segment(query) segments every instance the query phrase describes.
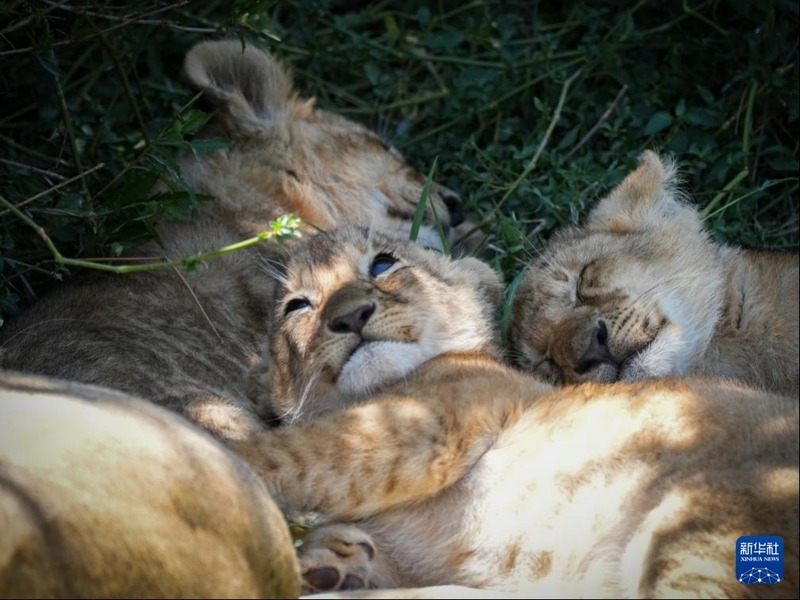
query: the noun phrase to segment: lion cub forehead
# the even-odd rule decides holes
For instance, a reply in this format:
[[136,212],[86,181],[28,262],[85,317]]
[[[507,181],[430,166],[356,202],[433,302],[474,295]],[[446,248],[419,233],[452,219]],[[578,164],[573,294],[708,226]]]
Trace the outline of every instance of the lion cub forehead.
[[380,233],[357,227],[345,227],[328,232],[315,235],[297,249],[288,263],[287,280],[290,288],[306,288],[322,290],[337,286],[343,282],[368,275],[369,266],[376,255],[382,253],[393,254],[399,259],[408,257],[411,242],[390,237]]

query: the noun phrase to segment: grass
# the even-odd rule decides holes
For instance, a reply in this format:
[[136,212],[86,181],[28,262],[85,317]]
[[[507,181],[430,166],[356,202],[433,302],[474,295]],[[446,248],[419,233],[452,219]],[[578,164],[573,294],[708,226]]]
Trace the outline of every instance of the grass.
[[[3,99],[0,126],[0,317],[14,314],[56,282],[80,270],[82,261],[99,264],[152,236],[156,218],[185,218],[202,198],[181,181],[174,158],[178,151],[206,152],[224,146],[225,140],[194,140],[194,134],[209,117],[194,107],[192,94],[177,80],[183,54],[196,40],[237,35],[272,52],[293,68],[297,86],[324,106],[377,129],[424,174],[436,164],[435,178],[461,194],[473,219],[494,236],[487,257],[509,282],[556,227],[579,220],[593,203],[635,165],[638,153],[647,148],[676,155],[688,189],[718,239],[747,246],[798,251],[798,4],[792,0],[763,2],[691,0],[679,2],[588,0],[560,3],[522,1],[360,2],[351,0],[195,2],[167,0],[57,2],[12,0],[0,6],[0,88]],[[157,179],[172,181],[170,192],[151,198],[146,193]],[[42,231],[66,261],[59,261],[31,223]]]

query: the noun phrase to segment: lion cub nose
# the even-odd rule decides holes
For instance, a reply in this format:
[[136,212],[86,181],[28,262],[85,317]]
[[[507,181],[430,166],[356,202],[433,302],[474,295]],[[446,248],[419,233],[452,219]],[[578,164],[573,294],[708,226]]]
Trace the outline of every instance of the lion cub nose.
[[353,310],[335,317],[329,322],[329,329],[335,333],[355,333],[360,334],[363,328],[375,311],[375,304],[362,304]]
[[593,367],[603,363],[607,363],[618,367],[618,363],[614,358],[609,349],[608,344],[608,333],[606,325],[604,321],[599,321],[598,325],[592,332],[592,337],[588,347],[578,360],[575,370],[578,374],[584,373]]

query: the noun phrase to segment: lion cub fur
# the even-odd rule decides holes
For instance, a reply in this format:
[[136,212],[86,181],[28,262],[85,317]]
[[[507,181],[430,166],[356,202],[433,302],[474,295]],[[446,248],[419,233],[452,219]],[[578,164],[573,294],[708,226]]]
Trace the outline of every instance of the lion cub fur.
[[647,151],[640,158],[640,166],[596,206],[582,226],[568,228],[555,234],[546,249],[528,268],[516,292],[509,331],[511,354],[518,365],[542,378],[558,383],[628,381],[651,377],[691,374],[721,377],[798,398],[800,321],[798,253],[745,250],[716,243],[705,229],[700,213],[680,196],[674,165]]
[[[176,269],[125,275],[87,275],[55,290],[0,329],[0,368],[44,374],[124,390],[178,411],[222,438],[241,437],[261,428],[270,413],[250,400],[247,379],[248,368],[258,360],[258,346],[267,331],[274,281],[261,272],[284,255],[276,243],[268,243],[251,250],[232,253],[200,265],[197,273],[183,273]],[[158,226],[159,243],[132,251],[132,255],[174,259],[226,246],[266,230],[270,220],[291,212],[303,219],[306,233],[351,221],[407,234],[426,180],[373,132],[339,115],[315,108],[312,100],[299,98],[286,71],[265,53],[236,41],[201,42],[188,52],[183,70],[187,79],[217,110],[204,135],[220,135],[232,140],[227,149],[182,159],[181,172],[199,193],[211,195],[188,221],[164,221]],[[429,199],[447,231],[462,220],[459,196],[434,182]],[[435,244],[432,208],[429,204],[419,241]]]
[[301,576],[287,523],[254,471],[209,435],[172,412],[145,401],[106,388],[8,372],[0,372],[0,598],[59,598],[298,597]]
[[[670,378],[612,385],[592,383],[556,388],[499,361],[490,319],[499,301],[497,276],[484,263],[452,261],[401,241],[348,227],[307,241],[293,256],[277,296],[269,359],[270,398],[294,424],[229,443],[262,477],[279,506],[289,514],[318,512],[324,524],[309,534],[301,558],[305,591],[378,587],[458,586],[544,597],[796,597],[798,593],[798,401],[716,380]],[[746,586],[736,581],[733,568],[736,539],[743,534],[780,535],[785,543],[785,581],[778,586]],[[403,592],[433,598],[436,590]]]

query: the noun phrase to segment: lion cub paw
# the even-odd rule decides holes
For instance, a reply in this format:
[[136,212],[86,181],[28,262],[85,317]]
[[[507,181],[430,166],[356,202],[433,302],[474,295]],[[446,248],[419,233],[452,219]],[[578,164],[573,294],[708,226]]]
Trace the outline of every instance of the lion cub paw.
[[300,558],[304,594],[326,591],[372,588],[396,587],[397,583],[386,558],[377,548],[370,536],[356,526],[347,524],[332,524],[313,529],[304,538],[302,552]]

